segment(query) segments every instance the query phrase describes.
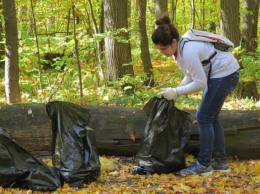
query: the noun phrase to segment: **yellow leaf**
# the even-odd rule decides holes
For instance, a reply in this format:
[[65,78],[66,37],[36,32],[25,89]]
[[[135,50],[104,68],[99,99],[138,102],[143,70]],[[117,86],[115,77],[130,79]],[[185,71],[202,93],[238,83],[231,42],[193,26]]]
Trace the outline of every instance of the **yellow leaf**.
[[256,174],[260,174],[260,163],[258,163],[255,168],[253,172]]
[[136,139],[134,134],[133,133],[130,135],[130,139],[133,141],[137,140]]
[[192,122],[192,124],[195,124],[193,125],[197,124],[197,120],[195,118]]
[[75,192],[75,194],[84,194],[89,193],[89,190],[85,188],[83,189],[81,189]]
[[117,165],[116,165],[114,160],[111,158],[99,157],[101,165],[101,171],[107,171],[111,172],[117,170],[118,170],[118,169]]
[[197,187],[194,189],[195,193],[199,194],[200,193],[206,193],[206,189],[202,187]]
[[47,159],[43,159],[41,160],[49,166],[53,167],[52,160],[51,158],[45,158]]
[[189,154],[186,156],[186,162],[189,164],[195,162],[195,157],[193,155]]
[[180,185],[179,183],[179,188],[185,191],[190,191],[191,189],[192,188],[188,186],[181,183]]

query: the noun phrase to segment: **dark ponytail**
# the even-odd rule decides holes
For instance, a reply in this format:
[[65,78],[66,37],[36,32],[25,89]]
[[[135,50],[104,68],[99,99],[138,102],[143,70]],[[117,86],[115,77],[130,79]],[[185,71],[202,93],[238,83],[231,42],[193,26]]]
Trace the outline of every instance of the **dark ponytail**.
[[165,14],[155,22],[158,27],[155,29],[152,35],[152,40],[155,45],[159,44],[164,46],[171,45],[173,39],[179,40],[179,33],[177,29],[171,24],[171,21],[168,15],[166,14]]

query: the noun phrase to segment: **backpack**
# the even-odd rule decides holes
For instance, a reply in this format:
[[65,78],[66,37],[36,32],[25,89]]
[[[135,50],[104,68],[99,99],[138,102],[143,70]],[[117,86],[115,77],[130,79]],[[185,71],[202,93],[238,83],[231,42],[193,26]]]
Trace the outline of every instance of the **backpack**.
[[222,51],[230,51],[234,48],[234,44],[230,40],[225,37],[224,36],[215,34],[210,32],[202,31],[198,30],[190,29],[181,37],[185,39],[184,40],[185,42],[190,41],[200,41],[209,42],[213,44],[215,48],[216,49]]
[[[214,45],[215,49],[221,51],[227,52],[232,50],[234,48],[234,44],[230,40],[225,37],[221,35],[219,35],[209,32],[191,29],[190,29],[181,37],[183,38],[182,40],[183,42],[181,47],[182,49],[180,50],[183,50],[183,48],[186,42],[191,41],[199,41],[208,42]],[[202,61],[201,62],[203,66],[210,64],[208,74],[207,80],[209,85],[211,73],[212,69],[212,65],[211,60],[217,53],[217,51],[215,51],[209,58]]]

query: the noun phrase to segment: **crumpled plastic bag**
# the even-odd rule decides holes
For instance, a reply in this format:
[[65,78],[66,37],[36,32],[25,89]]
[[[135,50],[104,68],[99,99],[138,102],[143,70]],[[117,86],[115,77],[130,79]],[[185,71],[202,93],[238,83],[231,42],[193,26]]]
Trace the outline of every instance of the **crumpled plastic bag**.
[[87,127],[90,117],[89,111],[85,108],[79,105],[68,102],[56,101],[51,102],[47,103],[46,108],[48,115],[52,122],[52,162],[54,167],[59,170],[64,181],[70,185],[70,187],[77,187],[83,183],[88,183],[95,180],[99,177],[100,173],[100,164],[99,157],[96,146],[96,140],[94,131],[91,128]]
[[133,167],[131,174],[136,174],[171,173],[178,171],[186,167],[185,162],[185,149],[190,137],[189,134],[192,122],[192,118],[190,114],[184,111],[177,109],[174,105],[174,101],[169,101],[164,98],[153,97],[145,106],[144,109],[148,117],[148,121],[144,130],[143,140],[137,153],[138,165]]
[[33,190],[46,191],[52,191],[63,185],[60,179],[60,175],[58,171],[37,159],[11,139],[8,134],[3,130],[5,129],[0,128],[0,186],[6,188],[12,187],[13,188],[20,188]]

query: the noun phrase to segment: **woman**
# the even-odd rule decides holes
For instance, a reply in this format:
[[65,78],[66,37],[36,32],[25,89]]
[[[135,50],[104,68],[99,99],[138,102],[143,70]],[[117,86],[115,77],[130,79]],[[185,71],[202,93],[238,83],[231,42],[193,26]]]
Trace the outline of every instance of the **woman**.
[[[223,52],[219,51],[212,57],[216,50],[212,44],[210,43],[198,41],[189,41],[184,44],[183,38],[179,36],[177,29],[171,24],[170,19],[167,15],[165,15],[156,21],[157,26],[152,35],[152,40],[158,50],[163,54],[169,57],[171,56],[175,59],[177,64],[184,74],[184,78],[180,84],[175,88],[162,88],[159,94],[160,95],[169,100],[176,100],[178,96],[197,92],[203,89],[203,96],[199,107],[196,114],[200,137],[200,150],[196,162],[187,168],[180,171],[181,175],[185,176],[191,174],[212,174],[212,171],[230,172],[227,155],[226,154],[224,130],[219,120],[219,114],[226,98],[237,85],[239,80],[239,64],[231,52]],[[209,65],[203,66],[201,62],[206,59],[211,58]],[[208,73],[211,65],[211,72],[208,78]]]

